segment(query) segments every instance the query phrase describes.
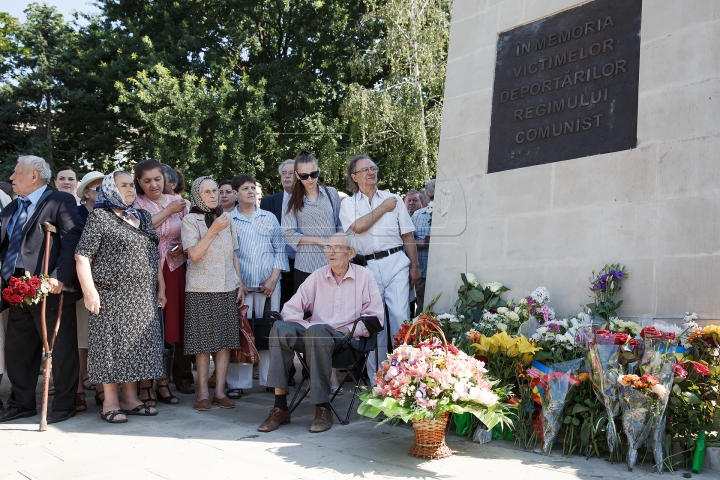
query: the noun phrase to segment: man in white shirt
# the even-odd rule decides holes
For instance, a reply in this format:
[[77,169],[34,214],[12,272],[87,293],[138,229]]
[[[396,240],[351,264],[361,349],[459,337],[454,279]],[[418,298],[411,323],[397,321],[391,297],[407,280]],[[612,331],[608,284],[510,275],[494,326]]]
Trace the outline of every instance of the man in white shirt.
[[[344,231],[349,233],[354,231],[358,248],[358,254],[363,255],[368,268],[374,276],[388,313],[389,339],[387,329],[378,335],[378,349],[380,362],[382,361],[403,321],[409,317],[409,289],[416,284],[420,277],[418,258],[413,233],[415,229],[402,200],[396,195],[377,189],[377,181],[379,168],[367,155],[360,155],[351,159],[347,168],[349,189],[354,195],[341,203],[340,218]],[[377,366],[374,355],[370,355],[368,362],[368,370],[374,372]]]

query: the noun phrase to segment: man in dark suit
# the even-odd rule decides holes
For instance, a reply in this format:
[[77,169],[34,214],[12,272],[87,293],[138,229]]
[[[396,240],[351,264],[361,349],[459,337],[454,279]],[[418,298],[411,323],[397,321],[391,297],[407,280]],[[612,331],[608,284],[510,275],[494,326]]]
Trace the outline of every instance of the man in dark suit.
[[[78,385],[79,365],[77,350],[77,334],[74,303],[80,296],[79,291],[66,291],[74,288],[76,274],[74,252],[81,234],[81,222],[74,197],[67,193],[49,190],[48,184],[51,177],[51,168],[41,157],[21,156],[10,181],[18,198],[0,212],[0,272],[5,286],[11,276],[20,277],[26,272],[36,276],[43,273],[44,242],[45,234],[41,223],[50,222],[57,227],[58,233],[52,235],[49,259],[50,293],[47,298],[46,319],[48,334],[52,335],[58,311],[59,295],[66,286],[60,327],[57,336],[52,359],[55,394],[47,419],[47,423],[57,423],[75,415],[75,398]],[[3,309],[8,307],[9,313],[5,349],[8,376],[13,386],[6,410],[0,411],[0,422],[37,415],[36,390],[43,349],[40,320],[42,304],[11,307],[3,302]]]
[[[294,174],[294,160],[286,160],[280,164],[278,169],[280,174],[283,191],[261,198],[260,208],[274,214],[281,225],[284,212],[281,209],[285,198],[290,196],[291,192]],[[294,295],[295,291],[293,278],[294,276],[294,257],[295,253],[293,249],[286,245],[286,252],[288,256],[290,267],[289,271],[283,273],[280,281],[281,289],[281,309],[288,300]]]

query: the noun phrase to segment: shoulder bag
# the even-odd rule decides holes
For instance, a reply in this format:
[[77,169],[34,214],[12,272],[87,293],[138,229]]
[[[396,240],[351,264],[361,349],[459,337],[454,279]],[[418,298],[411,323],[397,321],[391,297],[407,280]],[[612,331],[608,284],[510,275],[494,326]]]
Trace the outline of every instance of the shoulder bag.
[[258,364],[259,360],[259,356],[252,330],[247,318],[248,305],[241,305],[238,310],[239,322],[239,331],[240,349],[230,349],[230,363]]

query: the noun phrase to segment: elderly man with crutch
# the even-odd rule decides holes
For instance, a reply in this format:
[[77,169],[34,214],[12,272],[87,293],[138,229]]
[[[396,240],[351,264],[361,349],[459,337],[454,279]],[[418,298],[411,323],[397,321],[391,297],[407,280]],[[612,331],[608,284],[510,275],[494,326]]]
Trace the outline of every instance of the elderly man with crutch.
[[[75,415],[75,397],[78,379],[77,337],[74,304],[80,294],[75,291],[66,291],[64,306],[59,305],[63,287],[74,287],[75,271],[74,251],[81,234],[81,222],[74,197],[70,194],[50,190],[48,184],[52,174],[50,167],[42,158],[31,156],[20,156],[12,178],[13,189],[19,197],[0,213],[0,275],[5,286],[11,277],[20,277],[27,271],[32,275],[42,275],[45,262],[45,252],[48,250],[47,265],[51,290],[45,301],[45,316],[41,305],[2,306],[9,309],[5,350],[8,376],[13,387],[5,409],[0,412],[0,423],[37,415],[36,395],[37,379],[43,353],[43,330],[40,319],[45,318],[48,340],[52,338],[58,316],[60,321],[52,356],[53,378],[56,392],[52,404],[52,410],[47,415],[47,424],[63,421]],[[46,236],[50,242],[49,249],[45,248]]]

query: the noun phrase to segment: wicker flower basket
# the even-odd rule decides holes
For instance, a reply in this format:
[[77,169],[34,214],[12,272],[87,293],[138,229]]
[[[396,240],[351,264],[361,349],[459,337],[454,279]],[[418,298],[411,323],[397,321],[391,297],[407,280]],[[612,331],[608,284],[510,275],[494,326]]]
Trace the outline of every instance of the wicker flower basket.
[[[414,443],[409,452],[410,455],[420,458],[438,459],[448,457],[452,455],[452,450],[445,444],[445,435],[449,418],[449,412],[445,412],[438,418],[430,420],[426,419],[420,420],[413,420],[414,438]],[[405,338],[405,344],[412,331],[420,325],[425,324],[438,331],[442,339],[446,356],[448,352],[447,347],[447,341],[441,329],[430,321],[420,320],[411,327],[408,331]]]
[[448,457],[452,455],[452,450],[445,444],[445,435],[449,417],[449,413],[445,411],[439,418],[430,420],[413,420],[414,436],[414,443],[409,452],[410,455],[420,458],[425,458],[436,459]]

